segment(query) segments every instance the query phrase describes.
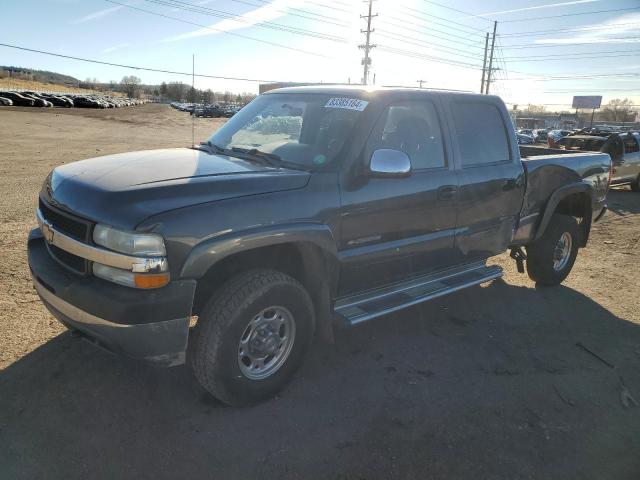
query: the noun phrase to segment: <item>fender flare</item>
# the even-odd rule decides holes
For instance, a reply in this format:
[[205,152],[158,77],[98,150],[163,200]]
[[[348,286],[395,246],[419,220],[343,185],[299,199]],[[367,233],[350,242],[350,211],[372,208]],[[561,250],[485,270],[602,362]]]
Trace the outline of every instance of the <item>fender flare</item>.
[[194,247],[183,264],[180,274],[180,278],[190,278],[199,279],[203,277],[212,266],[230,255],[263,247],[286,243],[306,242],[316,245],[322,250],[337,257],[337,248],[333,234],[329,226],[324,224],[301,223],[272,226],[232,233],[203,241]]
[[[538,240],[544,233],[550,222],[552,217],[556,210],[559,203],[568,196],[578,193],[586,193],[589,199],[589,205],[592,206],[593,202],[593,191],[591,185],[585,182],[577,182],[559,188],[552,193],[547,203],[541,220],[533,240],[534,241]],[[589,224],[591,219],[590,217],[589,217]]]

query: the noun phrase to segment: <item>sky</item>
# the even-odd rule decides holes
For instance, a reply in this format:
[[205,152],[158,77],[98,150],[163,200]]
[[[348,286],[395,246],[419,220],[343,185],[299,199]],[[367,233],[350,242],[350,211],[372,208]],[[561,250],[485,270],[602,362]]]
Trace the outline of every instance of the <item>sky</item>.
[[[357,46],[363,44],[367,3],[360,0],[0,0],[1,19],[0,43],[119,64],[190,73],[194,54],[197,74],[261,80],[339,83],[360,83],[362,76],[362,51]],[[372,24],[371,80],[377,85],[417,86],[421,79],[424,87],[479,91],[486,34],[497,25],[491,92],[501,96],[509,105],[547,104],[549,110],[570,104],[573,95],[603,95],[604,103],[614,98],[629,98],[640,105],[640,0],[458,0],[374,0]],[[0,47],[0,64],[55,71],[82,79],[96,77],[100,81],[120,80],[124,75],[138,75],[146,84],[175,81],[191,82],[190,75],[160,73],[89,63]],[[257,93],[259,82],[196,77],[196,88]]]

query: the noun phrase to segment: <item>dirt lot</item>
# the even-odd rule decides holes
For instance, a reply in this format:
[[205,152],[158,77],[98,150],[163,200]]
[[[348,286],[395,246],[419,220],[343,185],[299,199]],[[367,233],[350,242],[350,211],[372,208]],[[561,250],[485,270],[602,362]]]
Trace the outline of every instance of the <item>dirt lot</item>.
[[[342,479],[406,478],[551,479],[640,479],[640,408],[624,398],[626,391],[640,402],[640,195],[623,189],[610,193],[610,213],[594,228],[589,247],[581,251],[571,277],[560,288],[538,289],[504,256],[496,259],[506,270],[505,278],[338,334],[335,345],[316,344],[296,381],[278,398],[248,410],[223,407],[202,391],[186,368],[156,369],[108,355],[66,333],[40,305],[30,285],[25,252],[26,235],[33,224],[38,189],[50,169],[58,164],[121,151],[191,144],[191,125],[188,115],[157,105],[114,110],[0,109],[0,466],[0,478],[319,478]],[[221,121],[198,119],[195,139],[204,139]],[[615,368],[575,345],[580,342]]]

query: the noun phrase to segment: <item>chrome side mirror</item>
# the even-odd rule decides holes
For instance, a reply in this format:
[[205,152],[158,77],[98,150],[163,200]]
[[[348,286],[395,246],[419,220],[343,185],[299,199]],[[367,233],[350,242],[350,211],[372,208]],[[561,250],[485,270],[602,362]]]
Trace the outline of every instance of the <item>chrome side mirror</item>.
[[373,176],[388,177],[402,177],[409,176],[411,172],[411,162],[409,156],[405,153],[399,150],[391,149],[378,149],[373,152],[370,163],[370,172]]

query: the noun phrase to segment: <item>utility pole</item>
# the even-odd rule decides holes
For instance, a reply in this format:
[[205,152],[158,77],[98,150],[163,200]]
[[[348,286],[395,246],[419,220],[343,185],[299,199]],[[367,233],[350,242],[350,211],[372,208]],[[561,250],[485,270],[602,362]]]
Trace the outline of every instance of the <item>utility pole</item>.
[[421,79],[419,80],[417,80],[418,85],[419,83],[419,88],[422,89],[423,83],[425,83],[428,81]]
[[481,85],[481,89],[480,94],[484,93],[485,80],[486,68],[487,57],[488,51],[489,38],[489,34],[487,31],[486,35],[485,44],[484,54],[483,65],[482,74]]
[[490,87],[493,68],[492,66],[494,54],[495,41],[496,39],[497,21],[494,21],[494,25],[493,32],[491,49],[489,62],[489,66],[487,74],[487,80],[485,89],[485,93],[489,95],[489,89]]
[[366,40],[365,44],[359,46],[359,48],[364,50],[364,57],[362,61],[363,67],[363,73],[362,84],[367,86],[368,82],[369,71],[371,62],[370,55],[370,50],[377,46],[370,43],[370,34],[374,31],[371,27],[372,18],[376,17],[377,15],[372,15],[372,8],[373,0],[368,0],[368,15],[361,15],[360,18],[367,20],[367,30],[361,30],[361,34],[362,33],[366,34]]
[[192,112],[192,148],[195,148],[195,91],[195,54],[192,54],[192,101],[194,105],[194,109]]

